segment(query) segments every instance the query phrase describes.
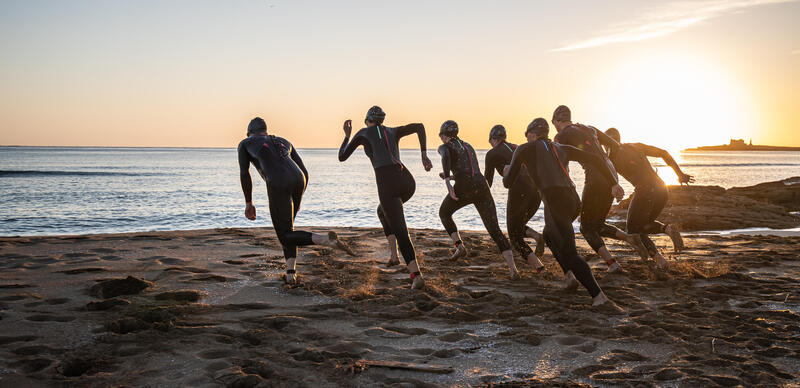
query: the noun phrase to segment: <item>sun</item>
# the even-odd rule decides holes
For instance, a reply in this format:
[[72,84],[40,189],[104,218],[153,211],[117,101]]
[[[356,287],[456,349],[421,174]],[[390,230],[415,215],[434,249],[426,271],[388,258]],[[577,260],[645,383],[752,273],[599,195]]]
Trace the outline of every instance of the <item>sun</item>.
[[742,82],[737,82],[725,73],[725,68],[693,57],[666,55],[657,57],[650,57],[628,62],[609,75],[603,96],[605,106],[601,113],[601,121],[620,130],[623,142],[643,142],[666,149],[675,155],[682,149],[704,145],[727,144],[730,138],[746,138],[752,135],[756,122]]

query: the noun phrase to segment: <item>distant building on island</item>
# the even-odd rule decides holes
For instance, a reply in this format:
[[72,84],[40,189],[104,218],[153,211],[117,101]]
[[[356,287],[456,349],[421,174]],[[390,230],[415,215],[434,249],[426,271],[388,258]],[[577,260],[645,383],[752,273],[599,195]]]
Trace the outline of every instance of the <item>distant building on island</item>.
[[730,139],[730,143],[728,145],[710,146],[704,146],[686,149],[685,151],[800,151],[800,147],[784,147],[772,146],[752,145],[752,139],[749,140],[749,143],[745,143],[744,139]]

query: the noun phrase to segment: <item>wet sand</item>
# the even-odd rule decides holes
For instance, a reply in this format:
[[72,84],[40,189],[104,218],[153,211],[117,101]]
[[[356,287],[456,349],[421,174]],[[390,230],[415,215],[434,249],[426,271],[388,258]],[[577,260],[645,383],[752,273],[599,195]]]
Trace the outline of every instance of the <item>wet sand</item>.
[[[615,276],[606,273],[604,264],[579,237],[579,249],[586,257],[605,292],[626,312],[591,307],[587,292],[561,290],[561,271],[547,250],[544,260],[548,271],[537,275],[518,257],[523,280],[511,281],[500,255],[485,232],[463,232],[471,255],[454,263],[448,260],[450,244],[444,231],[412,230],[428,286],[423,292],[411,292],[405,267],[386,267],[385,239],[378,229],[335,228],[357,251],[355,258],[328,248],[301,248],[298,267],[300,284],[288,288],[280,278],[284,268],[279,245],[272,229],[256,228],[80,236],[0,238],[0,386],[311,386],[575,386],[797,386],[800,372],[800,236],[686,236],[687,251],[675,255],[666,236],[655,239],[673,265],[666,272],[644,263],[626,245],[608,244],[627,272]],[[443,367],[445,374],[365,365],[359,360],[380,360]],[[120,287],[105,281],[132,277]]]

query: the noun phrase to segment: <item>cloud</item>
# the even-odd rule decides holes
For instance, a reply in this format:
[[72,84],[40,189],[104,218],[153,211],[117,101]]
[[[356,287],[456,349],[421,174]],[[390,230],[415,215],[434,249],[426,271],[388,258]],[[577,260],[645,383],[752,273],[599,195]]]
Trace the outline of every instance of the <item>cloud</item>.
[[771,4],[788,3],[797,0],[712,0],[699,2],[680,1],[666,4],[653,8],[631,21],[617,25],[596,36],[580,41],[574,42],[549,51],[569,51],[602,46],[610,44],[626,42],[635,42],[664,36],[684,29],[704,21],[749,8]]

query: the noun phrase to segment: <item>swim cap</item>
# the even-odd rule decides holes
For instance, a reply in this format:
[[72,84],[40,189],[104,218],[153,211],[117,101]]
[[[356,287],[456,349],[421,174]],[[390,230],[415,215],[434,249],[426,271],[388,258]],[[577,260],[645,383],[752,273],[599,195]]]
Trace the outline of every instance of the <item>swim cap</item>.
[[571,121],[571,112],[568,107],[564,105],[559,105],[555,110],[553,114],[552,121],[558,121],[560,122]]
[[368,111],[365,118],[365,121],[369,121],[378,124],[382,124],[385,118],[385,112],[378,106],[372,106]]
[[613,139],[618,143],[620,143],[620,135],[619,131],[615,128],[610,128],[605,131],[607,135]]
[[247,131],[248,136],[253,133],[266,132],[267,130],[267,126],[264,120],[260,117],[256,117],[251,120],[248,126]]
[[490,142],[493,139],[505,140],[507,136],[506,131],[506,129],[501,125],[496,125],[490,130],[490,134],[489,138]]
[[452,120],[447,120],[441,126],[439,134],[443,134],[449,137],[457,137],[459,130],[458,126],[456,122]]
[[532,131],[538,136],[547,136],[549,132],[549,126],[547,122],[544,118],[536,118],[529,124],[526,130],[525,134],[526,134]]

